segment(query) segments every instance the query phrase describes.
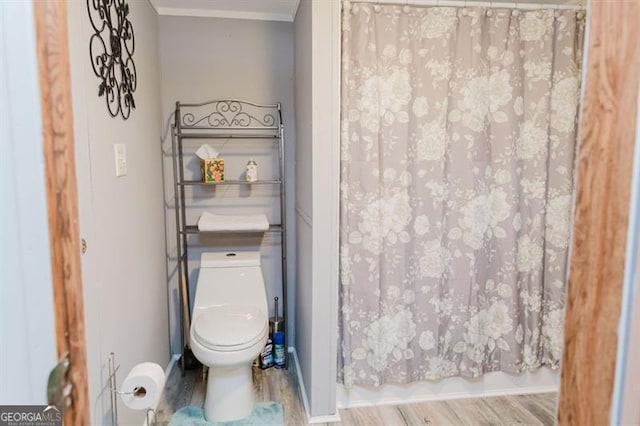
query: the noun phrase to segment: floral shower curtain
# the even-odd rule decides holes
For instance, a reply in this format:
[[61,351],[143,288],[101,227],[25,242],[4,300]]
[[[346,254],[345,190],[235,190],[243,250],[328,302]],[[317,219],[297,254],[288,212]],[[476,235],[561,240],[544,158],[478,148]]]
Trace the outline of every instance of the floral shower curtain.
[[545,366],[558,367],[561,357],[572,196],[582,39],[584,30],[583,12],[572,10],[527,11],[508,9],[392,6],[350,2],[343,13],[343,47],[341,167],[341,321],[340,378],[346,386],[410,382],[456,376],[476,376],[493,371],[517,373]]

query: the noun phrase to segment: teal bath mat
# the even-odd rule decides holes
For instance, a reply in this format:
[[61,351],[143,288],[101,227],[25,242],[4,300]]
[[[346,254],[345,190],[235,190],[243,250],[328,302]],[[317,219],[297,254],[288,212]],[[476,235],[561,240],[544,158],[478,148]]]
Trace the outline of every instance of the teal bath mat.
[[275,402],[262,402],[256,404],[250,416],[246,418],[235,421],[215,423],[210,423],[205,420],[203,408],[191,406],[183,407],[176,412],[171,419],[169,426],[284,426],[284,420],[283,411],[281,405]]

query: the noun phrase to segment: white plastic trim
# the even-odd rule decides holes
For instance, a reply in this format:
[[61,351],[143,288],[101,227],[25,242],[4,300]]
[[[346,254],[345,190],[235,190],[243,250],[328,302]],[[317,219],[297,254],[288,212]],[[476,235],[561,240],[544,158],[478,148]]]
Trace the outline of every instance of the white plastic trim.
[[458,399],[554,392],[558,391],[560,378],[559,371],[543,368],[534,373],[530,373],[519,375],[512,375],[500,372],[488,373],[477,379],[471,379],[459,377],[453,377],[434,382],[419,382],[403,385],[384,385],[376,388],[370,387],[355,386],[348,390],[342,385],[338,385],[338,405],[340,409],[369,406],[415,403]]
[[315,416],[311,416],[310,411],[308,398],[305,390],[304,381],[300,369],[297,353],[294,347],[289,347],[288,351],[292,356],[293,363],[296,370],[298,388],[307,420],[308,425],[309,424],[340,422],[340,417],[338,411],[335,415]]

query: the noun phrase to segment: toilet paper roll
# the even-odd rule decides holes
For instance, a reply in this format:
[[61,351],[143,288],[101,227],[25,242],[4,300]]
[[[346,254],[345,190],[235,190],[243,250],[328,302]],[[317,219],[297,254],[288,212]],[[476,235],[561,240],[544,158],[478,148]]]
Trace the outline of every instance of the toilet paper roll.
[[128,407],[135,410],[143,410],[155,407],[161,396],[165,381],[165,375],[163,369],[157,364],[149,362],[145,362],[134,366],[124,380],[121,387],[121,397],[124,404]]

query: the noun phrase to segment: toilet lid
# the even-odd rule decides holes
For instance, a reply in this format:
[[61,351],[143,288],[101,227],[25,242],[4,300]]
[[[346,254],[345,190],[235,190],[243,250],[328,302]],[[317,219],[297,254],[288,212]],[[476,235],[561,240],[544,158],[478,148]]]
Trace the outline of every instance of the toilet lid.
[[266,314],[256,307],[248,306],[214,306],[206,309],[198,315],[194,322],[193,327],[195,337],[204,345],[220,350],[234,350],[253,345],[257,341],[261,339],[268,326]]

